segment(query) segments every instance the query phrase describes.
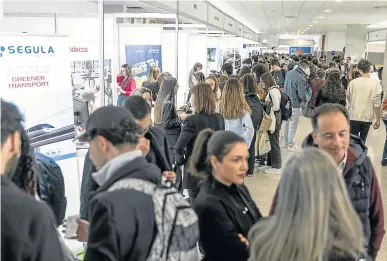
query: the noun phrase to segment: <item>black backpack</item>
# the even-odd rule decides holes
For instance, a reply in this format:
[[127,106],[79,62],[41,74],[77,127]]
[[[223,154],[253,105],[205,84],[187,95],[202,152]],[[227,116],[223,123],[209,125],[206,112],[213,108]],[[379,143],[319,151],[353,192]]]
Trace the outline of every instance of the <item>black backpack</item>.
[[38,192],[40,199],[48,204],[54,213],[56,224],[58,226],[60,225],[65,217],[65,215],[67,204],[67,200],[65,196],[65,188],[63,175],[61,169],[57,163],[49,157],[46,156],[40,153],[35,153],[35,157],[37,165],[37,172]]
[[[278,89],[280,91],[281,97],[280,106],[281,116],[281,120],[283,121],[287,121],[291,118],[292,114],[292,103],[290,97],[282,91]],[[272,99],[270,93],[268,94],[271,101],[272,101]],[[270,115],[270,110],[269,113]]]

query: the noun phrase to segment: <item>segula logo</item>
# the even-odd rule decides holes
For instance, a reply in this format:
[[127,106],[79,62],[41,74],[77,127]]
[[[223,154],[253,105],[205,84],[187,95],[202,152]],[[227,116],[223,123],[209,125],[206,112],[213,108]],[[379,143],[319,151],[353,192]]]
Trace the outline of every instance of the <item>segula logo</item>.
[[2,57],[6,54],[14,55],[21,54],[31,55],[34,54],[54,54],[54,50],[52,46],[46,47],[48,46],[15,46],[11,45],[9,46],[0,46],[0,57]]
[[70,50],[70,52],[88,52],[88,48],[82,47],[77,47],[74,46],[69,48]]

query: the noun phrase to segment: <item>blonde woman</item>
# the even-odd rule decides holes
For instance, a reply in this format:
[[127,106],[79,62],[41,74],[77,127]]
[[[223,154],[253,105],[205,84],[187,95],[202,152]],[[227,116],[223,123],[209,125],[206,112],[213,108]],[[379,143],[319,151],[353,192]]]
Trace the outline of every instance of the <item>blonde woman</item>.
[[247,145],[250,146],[253,139],[255,133],[253,124],[250,116],[251,110],[245,99],[243,87],[239,80],[232,78],[227,81],[223,90],[220,105],[219,111],[223,116],[225,120],[225,130],[232,131],[239,135],[245,139]]
[[308,148],[299,153],[293,155],[289,160],[283,170],[278,190],[278,197],[274,215],[255,224],[251,229],[248,236],[250,247],[250,261],[357,261],[364,257],[364,238],[361,223],[350,201],[343,178],[331,156],[318,148]]

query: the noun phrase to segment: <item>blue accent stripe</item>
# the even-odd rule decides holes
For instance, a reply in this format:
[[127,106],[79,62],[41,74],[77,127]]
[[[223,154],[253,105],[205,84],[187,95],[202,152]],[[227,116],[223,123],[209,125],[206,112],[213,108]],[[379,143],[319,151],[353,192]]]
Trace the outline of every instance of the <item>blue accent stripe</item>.
[[70,154],[66,154],[54,157],[50,157],[55,161],[59,161],[64,160],[71,158],[76,157],[76,153],[68,153]]

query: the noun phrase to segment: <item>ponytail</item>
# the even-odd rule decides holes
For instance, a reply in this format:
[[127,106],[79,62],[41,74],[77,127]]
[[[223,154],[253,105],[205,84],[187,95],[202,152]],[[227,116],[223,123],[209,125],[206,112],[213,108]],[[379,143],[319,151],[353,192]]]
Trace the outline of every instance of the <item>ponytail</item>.
[[212,171],[211,165],[208,159],[208,153],[207,149],[209,141],[214,132],[212,129],[207,128],[200,132],[196,140],[194,145],[193,152],[190,158],[189,171],[194,175],[203,178],[207,178],[211,175]]

